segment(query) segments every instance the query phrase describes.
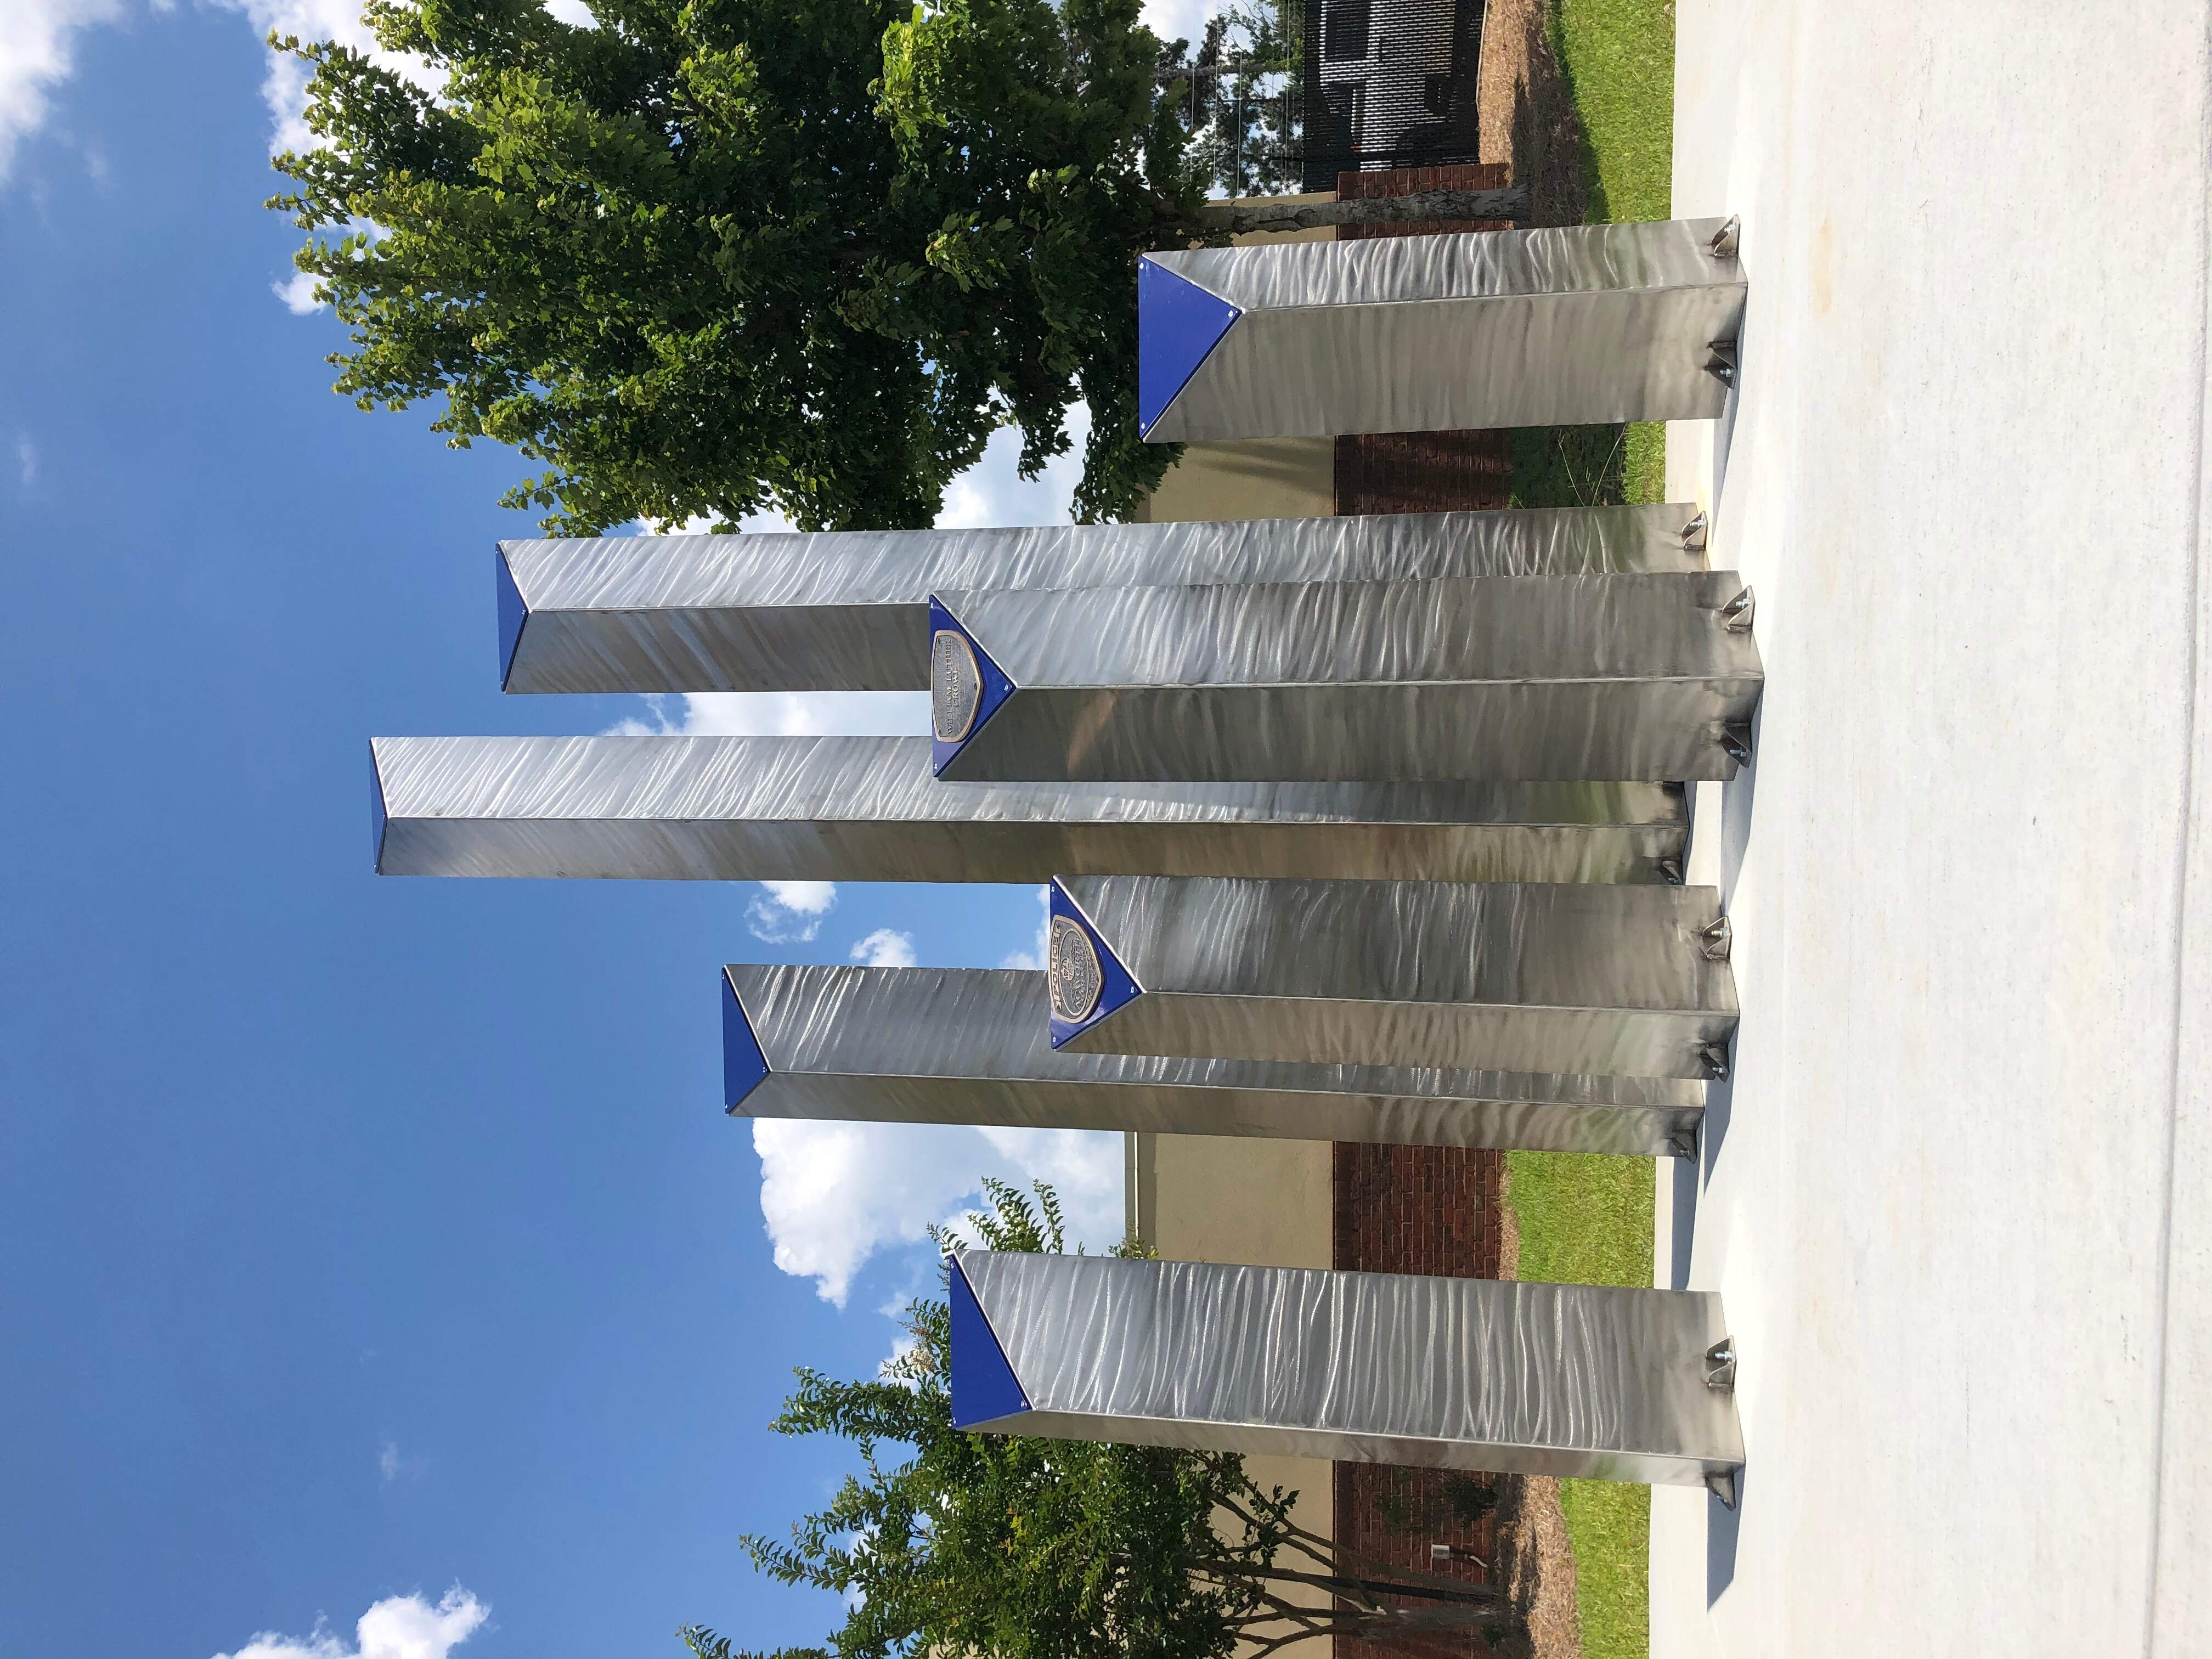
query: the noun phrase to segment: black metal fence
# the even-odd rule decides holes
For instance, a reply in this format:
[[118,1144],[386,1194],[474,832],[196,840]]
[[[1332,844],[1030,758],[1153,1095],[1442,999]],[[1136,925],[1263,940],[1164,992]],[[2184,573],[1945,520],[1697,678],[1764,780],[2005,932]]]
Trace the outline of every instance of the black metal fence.
[[1219,193],[1235,197],[1335,189],[1339,173],[1472,161],[1478,158],[1476,107],[1484,0],[1253,0],[1216,15],[1194,52],[1186,46],[1162,62],[1162,78],[1183,80],[1194,149]]
[[1314,0],[1303,19],[1302,186],[1310,191],[1334,189],[1338,173],[1477,161],[1476,99],[1484,0]]

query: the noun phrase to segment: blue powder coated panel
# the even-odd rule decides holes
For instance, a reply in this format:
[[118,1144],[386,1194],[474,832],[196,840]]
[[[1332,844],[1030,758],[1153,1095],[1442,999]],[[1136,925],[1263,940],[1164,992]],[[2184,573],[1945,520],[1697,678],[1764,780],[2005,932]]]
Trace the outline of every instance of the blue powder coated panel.
[[726,972],[722,976],[722,1022],[726,1110],[734,1114],[746,1097],[763,1081],[769,1070],[763,1049]]
[[975,657],[981,684],[976,714],[966,736],[957,743],[946,743],[938,738],[933,724],[933,773],[940,775],[947,762],[981,730],[1014,689],[1010,679],[962,624],[933,594],[928,599],[929,637],[933,642],[939,631],[951,629],[965,640]]
[[1147,259],[1140,259],[1139,271],[1139,379],[1140,434],[1148,431],[1241,315],[1239,308]]
[[1090,1015],[1081,1022],[1064,1022],[1054,1013],[1048,1015],[1051,1045],[1057,1049],[1076,1035],[1096,1025],[1142,994],[1142,989],[1080,910],[1074,905],[1056,878],[1049,885],[1048,908],[1050,917],[1067,917],[1083,930],[1098,957],[1103,989]]
[[951,1413],[953,1426],[963,1429],[1029,1412],[1032,1407],[960,1267],[957,1255],[949,1259]]
[[500,677],[501,689],[505,690],[524,626],[528,620],[529,611],[513,577],[503,550],[495,549]]
[[381,860],[387,824],[388,810],[373,748],[371,763],[372,801],[372,869],[374,873],[381,874]]

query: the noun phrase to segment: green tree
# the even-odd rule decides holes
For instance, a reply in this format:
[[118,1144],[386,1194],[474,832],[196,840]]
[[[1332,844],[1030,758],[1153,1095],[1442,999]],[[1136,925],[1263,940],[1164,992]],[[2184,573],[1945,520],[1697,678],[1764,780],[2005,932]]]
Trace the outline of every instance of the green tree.
[[[1334,1547],[1289,1519],[1296,1494],[1257,1486],[1233,1455],[964,1433],[951,1425],[947,1305],[923,1300],[910,1307],[912,1346],[875,1381],[836,1382],[805,1369],[775,1428],[784,1434],[833,1434],[855,1442],[861,1472],[848,1478],[829,1507],[797,1522],[789,1540],[745,1540],[755,1565],[777,1581],[831,1590],[848,1600],[847,1619],[823,1648],[779,1650],[784,1659],[1225,1659],[1244,1639],[1256,1656],[1337,1632],[1373,1637],[1437,1629],[1500,1635],[1515,1621],[1494,1590],[1463,1581],[1392,1567]],[[987,1182],[988,1207],[973,1220],[979,1243],[994,1250],[1059,1250],[1061,1214],[1048,1188],[1029,1196]],[[679,1632],[698,1659],[749,1659],[729,1638],[696,1625]],[[1334,1601],[1309,1607],[1290,1599],[1317,1589]]]
[[1002,424],[1018,426],[1025,474],[1068,448],[1067,410],[1080,398],[1092,415],[1075,509],[1085,520],[1123,515],[1175,456],[1139,441],[1134,417],[1134,258],[1142,250],[1215,240],[1249,222],[1208,203],[1180,119],[1182,83],[1161,84],[1162,44],[1139,23],[1139,0],[592,0],[598,27],[569,26],[532,0],[364,0],[364,16],[385,49],[419,58],[436,91],[342,44],[277,40],[312,65],[306,120],[319,145],[275,159],[292,188],[270,200],[311,236],[296,258],[352,331],[335,389],[370,410],[444,396],[434,425],[458,447],[489,436],[546,466],[506,497],[559,533],[591,533],[628,520],[733,521],[773,506],[806,528],[914,527],[933,522],[945,487]]

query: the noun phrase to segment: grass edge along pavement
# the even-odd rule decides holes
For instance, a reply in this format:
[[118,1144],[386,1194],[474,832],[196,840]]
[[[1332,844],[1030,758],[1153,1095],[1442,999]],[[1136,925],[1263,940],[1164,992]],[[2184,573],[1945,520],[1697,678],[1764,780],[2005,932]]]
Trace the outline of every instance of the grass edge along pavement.
[[[1547,26],[1584,136],[1584,191],[1590,222],[1649,221],[1670,216],[1674,16],[1671,0],[1550,0]],[[1508,1155],[1510,1204],[1518,1231],[1522,1279],[1649,1286],[1652,1284],[1656,1160],[1514,1152]],[[1561,1482],[1561,1503],[1577,1570],[1577,1609],[1585,1659],[1644,1659],[1649,1652],[1650,1489],[1638,1485],[1573,1480]],[[1515,506],[1550,506],[1665,499],[1665,425],[1642,422],[1624,427],[1531,429],[1512,434]]]
[[[1590,222],[1662,220],[1670,216],[1674,17],[1672,0],[1546,0],[1547,24],[1552,47],[1583,131],[1585,217]],[[1514,506],[1547,507],[1656,501],[1665,499],[1664,423],[1638,422],[1626,425],[1519,429],[1511,434]]]
[[[1529,1281],[1650,1286],[1652,1283],[1656,1160],[1607,1155],[1514,1152],[1507,1153],[1508,1198],[1518,1235],[1518,1279]],[[1560,1501],[1576,1566],[1576,1606],[1585,1659],[1642,1659],[1649,1651],[1649,1488],[1639,1484],[1568,1479],[1560,1482]]]

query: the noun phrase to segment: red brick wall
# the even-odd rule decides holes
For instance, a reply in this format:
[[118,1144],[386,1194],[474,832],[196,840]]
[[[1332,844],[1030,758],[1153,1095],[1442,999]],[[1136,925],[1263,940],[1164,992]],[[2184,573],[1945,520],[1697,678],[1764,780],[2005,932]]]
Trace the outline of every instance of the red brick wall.
[[[1332,1156],[1332,1264],[1336,1269],[1482,1278],[1498,1276],[1502,1232],[1502,1156],[1496,1152],[1335,1143]],[[1454,1476],[1443,1471],[1340,1462],[1334,1466],[1334,1535],[1343,1546],[1389,1564],[1481,1581],[1488,1575],[1473,1562],[1431,1565],[1430,1545],[1446,1542],[1471,1551],[1485,1563],[1494,1562],[1494,1532],[1489,1514],[1462,1520],[1453,1506],[1492,1486],[1489,1476]],[[1417,1655],[1425,1659],[1488,1653],[1486,1646],[1471,1634],[1387,1644],[1340,1640],[1341,1659],[1380,1659],[1388,1655]]]
[[1401,1273],[1467,1278],[1496,1278],[1500,1264],[1503,1155],[1492,1150],[1334,1143],[1332,1161],[1332,1263],[1339,1270]]
[[[1340,436],[1335,441],[1335,511],[1340,514],[1449,511],[1507,507],[1511,468],[1504,433],[1496,431],[1457,432]],[[1473,190],[1508,188],[1510,169],[1504,163],[1455,165],[1339,174],[1339,198],[1358,199],[1441,189]],[[1478,222],[1341,228],[1339,240],[1500,228],[1498,224]]]
[[[1333,1265],[1339,1269],[1495,1279],[1500,1266],[1503,1161],[1496,1152],[1336,1143],[1333,1150]],[[1335,444],[1335,492],[1338,514],[1461,510],[1507,506],[1510,467],[1503,432],[1472,431],[1339,437]],[[1468,1522],[1453,1508],[1490,1484],[1486,1477],[1455,1477],[1434,1470],[1339,1462],[1333,1483],[1334,1536],[1348,1547],[1390,1564],[1428,1571],[1431,1543],[1449,1543],[1493,1562],[1493,1525],[1487,1514]],[[1504,165],[1467,165],[1340,175],[1340,198],[1407,193],[1420,190],[1504,188],[1511,181]],[[1489,1652],[1480,1638],[1471,1634],[1396,1643],[1339,1642],[1342,1659],[1382,1659],[1393,1654],[1452,1659]],[[1497,228],[1486,223],[1345,228],[1340,238]],[[1478,1581],[1487,1575],[1472,1562],[1433,1569]]]
[[[1488,190],[1509,188],[1512,182],[1510,164],[1501,162],[1456,164],[1339,174],[1337,195],[1340,200],[1362,199],[1441,190]],[[1479,230],[1509,228],[1496,222],[1455,221],[1404,225],[1340,228],[1338,240]]]

